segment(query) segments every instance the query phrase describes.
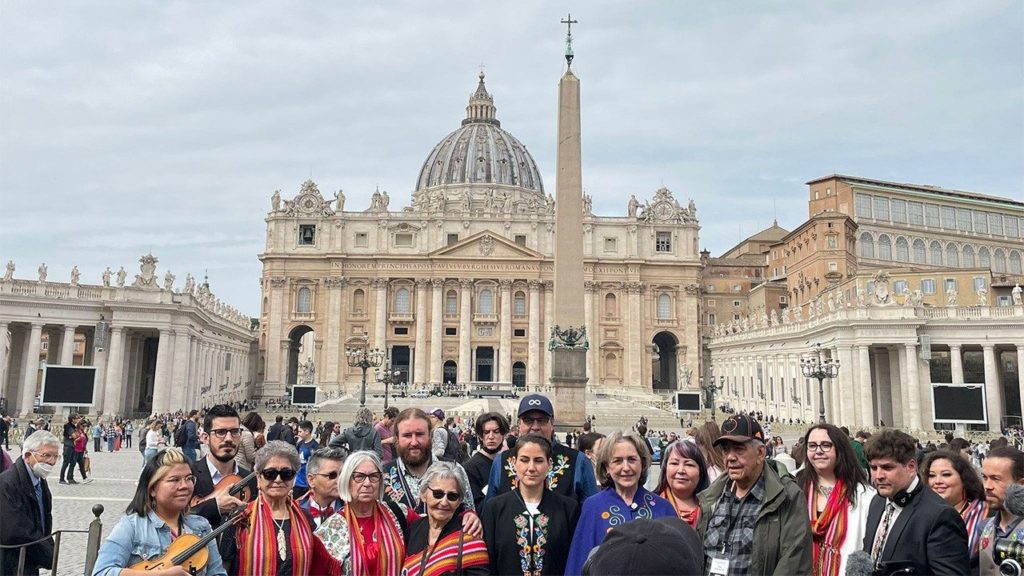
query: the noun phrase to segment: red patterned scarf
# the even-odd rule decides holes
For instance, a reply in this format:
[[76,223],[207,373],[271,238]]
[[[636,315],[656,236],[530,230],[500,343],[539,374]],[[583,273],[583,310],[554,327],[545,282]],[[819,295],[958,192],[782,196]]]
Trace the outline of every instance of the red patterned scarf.
[[[427,546],[424,550],[408,557],[405,562],[406,576],[441,576],[445,574],[455,573],[461,555],[461,565],[463,569],[474,567],[489,567],[489,558],[485,542],[481,539],[465,535],[460,554],[459,543],[460,532],[455,532],[438,540],[434,547]],[[427,559],[424,564],[423,555],[427,555]]]
[[838,480],[828,498],[824,509],[819,516],[816,510],[817,485],[812,482],[807,488],[807,504],[810,520],[813,544],[813,556],[812,575],[817,576],[839,576],[841,557],[839,550],[845,539],[847,532],[848,513],[850,505],[847,495],[847,489],[842,480]]
[[367,565],[376,564],[377,570],[375,576],[398,576],[401,572],[405,555],[404,537],[392,519],[391,513],[382,503],[376,502],[373,514],[375,541],[365,542],[357,519],[351,506],[344,506],[344,512],[350,533],[351,549],[351,574],[360,575],[368,575]]
[[[246,517],[237,530],[236,541],[242,544],[239,549],[239,573],[244,575],[255,574],[266,576],[275,576],[279,559],[277,541],[277,525],[272,516],[270,506],[261,495],[249,505],[244,513]],[[292,559],[292,574],[300,575],[309,573],[312,559],[311,554],[315,537],[306,519],[297,503],[289,498],[289,512],[290,530],[286,536],[289,540]]]

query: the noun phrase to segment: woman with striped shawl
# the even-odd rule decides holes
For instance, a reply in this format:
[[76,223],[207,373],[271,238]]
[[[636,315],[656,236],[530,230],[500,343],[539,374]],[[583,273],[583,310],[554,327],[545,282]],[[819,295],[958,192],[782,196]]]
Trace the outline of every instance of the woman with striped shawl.
[[850,555],[861,548],[866,530],[869,505],[876,491],[868,485],[866,472],[860,466],[849,437],[832,424],[818,424],[810,428],[802,440],[806,454],[806,465],[797,473],[796,480],[806,496],[813,544],[812,575],[817,576],[840,576],[846,573],[846,562]]
[[321,540],[314,535],[312,518],[292,499],[292,490],[297,472],[300,466],[299,456],[295,447],[283,441],[271,441],[255,453],[255,468],[259,490],[259,496],[245,508],[236,533],[237,553],[237,566],[229,572],[233,574],[271,576],[340,576],[340,563],[330,555]]
[[474,576],[490,574],[488,553],[485,541],[462,530],[463,495],[467,493],[469,487],[463,485],[464,474],[459,474],[454,463],[437,461],[425,472],[420,484],[420,499],[426,506],[427,516],[417,520],[410,525],[406,543],[406,557],[402,574],[409,576],[440,576],[455,574]]
[[984,486],[977,472],[967,460],[958,454],[948,450],[940,450],[929,453],[920,466],[922,481],[960,513],[966,527],[972,568],[978,569],[980,534],[985,519],[989,516],[989,506],[986,501]]

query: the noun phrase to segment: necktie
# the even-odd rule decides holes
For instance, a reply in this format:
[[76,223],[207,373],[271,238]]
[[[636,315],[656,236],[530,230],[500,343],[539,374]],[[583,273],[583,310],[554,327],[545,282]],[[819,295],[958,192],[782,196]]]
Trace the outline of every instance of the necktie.
[[46,532],[45,519],[45,510],[43,494],[41,481],[35,485],[35,492],[36,498],[39,508],[40,526],[43,532]]
[[872,557],[876,567],[879,565],[889,530],[892,517],[895,511],[895,505],[891,501],[887,505],[878,529],[872,548]]

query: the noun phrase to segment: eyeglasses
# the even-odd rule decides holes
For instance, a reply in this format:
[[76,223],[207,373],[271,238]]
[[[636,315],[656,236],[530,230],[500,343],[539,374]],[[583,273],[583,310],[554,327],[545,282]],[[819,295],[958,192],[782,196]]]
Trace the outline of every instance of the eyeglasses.
[[445,498],[450,502],[456,502],[462,499],[462,495],[456,492],[447,492],[443,490],[437,489],[430,489],[431,494],[434,498],[439,500]]
[[806,446],[808,452],[816,452],[820,451],[824,453],[831,451],[834,445],[830,442],[823,442],[819,443],[808,443]]
[[240,437],[241,433],[241,428],[222,428],[218,429],[214,429],[209,431],[209,435],[213,435],[219,438],[224,438],[229,434],[233,437]]
[[528,417],[524,416],[519,419],[525,424],[528,425],[532,425],[536,424],[541,425],[545,425],[550,424],[551,418],[547,416],[533,417]]
[[339,472],[335,471],[333,471],[329,473],[321,473],[311,474],[317,476],[322,476],[327,478],[330,480],[335,480],[339,477]]
[[60,456],[56,453],[30,452],[38,459],[43,460],[49,462],[56,462],[59,457]]
[[270,482],[276,481],[279,477],[284,482],[290,482],[296,475],[296,471],[289,468],[283,469],[265,469],[260,474],[264,479]]
[[382,473],[376,472],[368,474],[356,472],[351,476],[352,481],[359,485],[368,481],[372,484],[378,484],[382,479]]
[[182,477],[169,477],[164,479],[163,482],[170,485],[177,485],[184,481],[187,484],[194,484],[197,478],[193,475],[187,475]]

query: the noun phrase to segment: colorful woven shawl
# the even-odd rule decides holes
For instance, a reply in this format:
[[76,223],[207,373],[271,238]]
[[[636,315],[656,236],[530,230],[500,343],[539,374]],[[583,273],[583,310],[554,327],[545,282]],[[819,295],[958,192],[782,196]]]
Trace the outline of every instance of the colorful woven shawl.
[[405,554],[404,537],[392,519],[392,514],[383,503],[376,502],[373,517],[375,541],[365,543],[358,521],[351,506],[345,506],[344,510],[352,544],[350,554],[353,575],[368,575],[367,564],[376,563],[377,571],[374,576],[398,576],[401,572]]
[[847,495],[847,487],[839,479],[828,498],[824,509],[819,516],[816,511],[816,487],[813,483],[807,487],[807,503],[810,519],[813,544],[813,556],[812,575],[817,576],[839,576],[841,559],[840,548],[844,541],[847,533],[847,522],[850,505]]
[[[244,575],[255,574],[266,576],[275,576],[279,557],[277,543],[277,526],[272,516],[270,506],[261,495],[249,505],[244,513],[247,517],[239,527],[236,538],[241,545],[239,551],[239,573]],[[297,576],[309,574],[314,535],[304,515],[296,502],[290,500],[289,511],[290,530],[288,536],[292,558],[292,574]]]

